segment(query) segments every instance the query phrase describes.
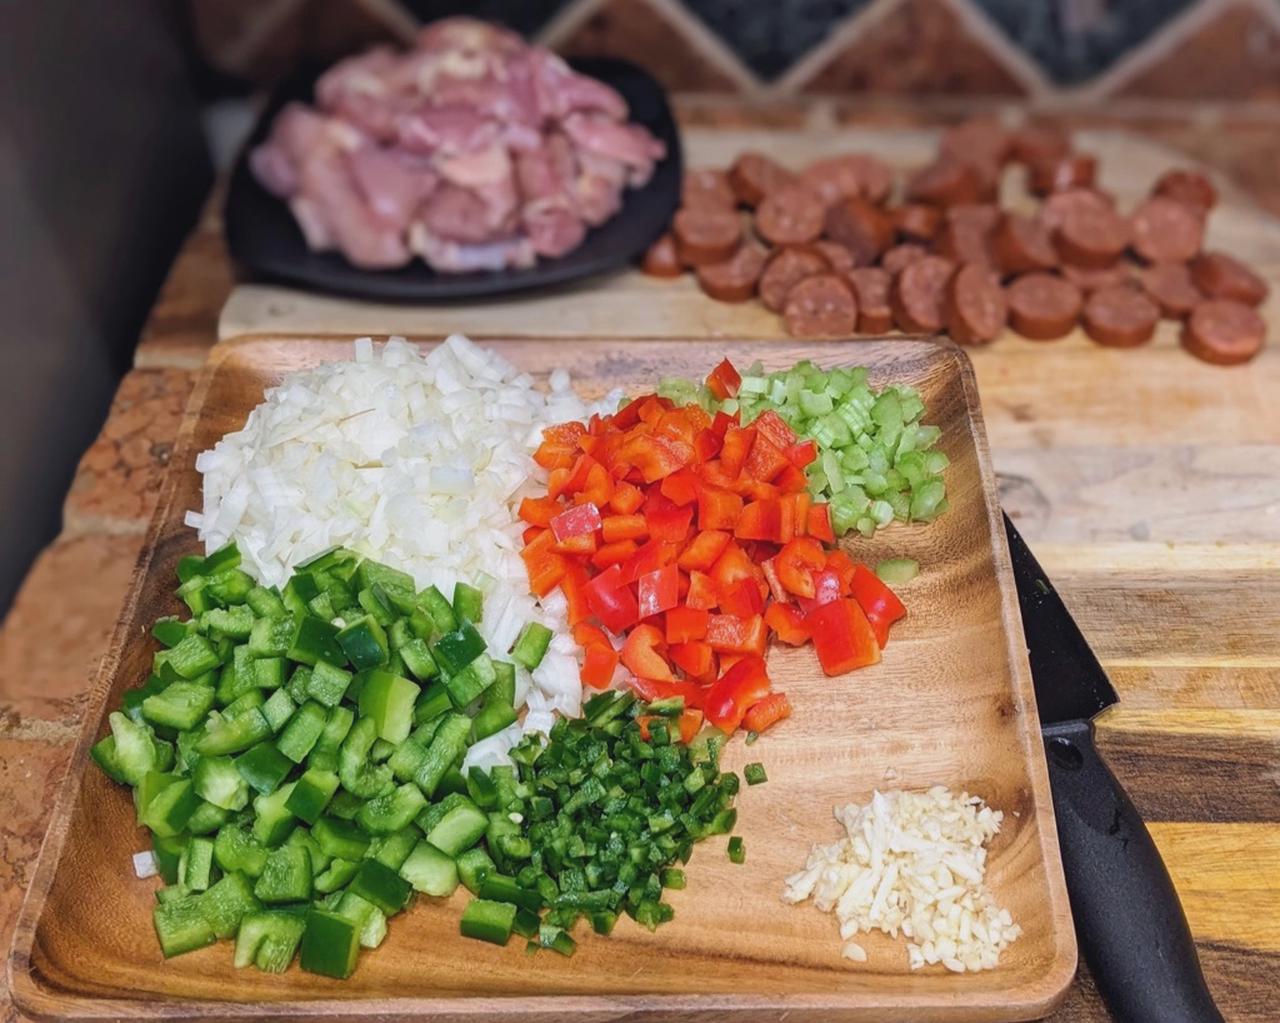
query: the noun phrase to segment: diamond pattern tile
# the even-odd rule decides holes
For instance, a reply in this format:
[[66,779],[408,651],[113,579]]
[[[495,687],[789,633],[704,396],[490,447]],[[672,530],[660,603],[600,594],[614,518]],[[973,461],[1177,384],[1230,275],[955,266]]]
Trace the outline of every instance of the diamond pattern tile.
[[481,19],[501,22],[527,36],[539,30],[561,10],[569,5],[573,0],[400,0],[400,4],[424,22],[457,15],[464,15]]
[[713,30],[737,54],[739,58],[765,80],[775,79],[786,71],[802,56],[824,40],[828,33],[843,20],[867,5],[871,0],[685,0],[685,5]]
[[1132,49],[1156,33],[1197,0],[967,0],[983,11],[1058,84],[1069,85],[1080,83],[1108,69]]

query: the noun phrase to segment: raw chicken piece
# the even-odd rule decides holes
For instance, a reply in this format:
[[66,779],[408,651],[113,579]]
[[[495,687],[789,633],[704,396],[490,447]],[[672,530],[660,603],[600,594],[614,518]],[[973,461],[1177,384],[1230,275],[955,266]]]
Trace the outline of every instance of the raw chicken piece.
[[416,254],[441,273],[529,266],[539,257],[556,258],[581,245],[589,226],[597,226],[619,211],[624,190],[645,183],[665,148],[640,126],[625,123],[628,108],[616,90],[575,72],[550,51],[530,46],[509,30],[466,18],[450,18],[425,27],[407,53],[380,47],[336,64],[316,82],[316,108],[294,103],[280,111],[269,138],[250,154],[250,169],[265,188],[287,201],[311,250],[338,249],[351,263],[368,269],[401,266]]

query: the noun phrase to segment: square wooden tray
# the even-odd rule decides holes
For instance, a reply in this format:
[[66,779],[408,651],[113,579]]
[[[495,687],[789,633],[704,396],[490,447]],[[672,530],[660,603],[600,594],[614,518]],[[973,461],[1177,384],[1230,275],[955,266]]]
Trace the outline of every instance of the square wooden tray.
[[[739,738],[727,748],[728,764],[764,761],[770,783],[741,792],[739,829],[748,850],[745,866],[728,862],[722,837],[699,845],[688,868],[688,889],[670,893],[676,919],[653,935],[625,919],[609,939],[584,934],[572,959],[480,945],[458,935],[462,890],[442,907],[425,898],[391,923],[389,938],[345,983],[305,974],[296,965],[281,977],[232,967],[228,942],[164,963],[149,923],[157,882],[135,880],[129,856],[148,846],[127,793],[87,766],[87,748],[106,731],[106,711],[146,675],[154,645],[147,632],[154,617],[179,610],[173,592],[176,560],[197,548],[182,515],[202,502],[194,455],[241,425],[266,388],[293,369],[349,356],[350,344],[336,339],[247,337],[217,346],[193,395],[169,476],[111,646],[92,690],[85,725],[19,920],[9,969],[18,1008],[37,1018],[429,1018],[437,1022],[505,1018],[539,1023],[627,1019],[704,1020],[1021,1020],[1045,1016],[1061,999],[1075,970],[1076,953],[1028,664],[974,379],[967,357],[951,344],[909,339],[831,343],[718,343],[702,341],[485,341],[538,379],[563,365],[583,395],[596,396],[617,385],[636,391],[667,375],[701,376],[723,356],[777,370],[807,356],[824,365],[867,365],[875,383],[906,382],[920,389],[952,464],[946,474],[951,511],[929,527],[894,527],[848,545],[864,561],[904,555],[920,560],[921,574],[901,591],[909,609],[879,665],[836,680],[823,677],[809,649],[773,651],[770,670],[792,699],[795,715],[748,749]],[[870,961],[856,966],[841,958],[837,921],[830,915],[779,901],[784,877],[802,866],[810,845],[839,837],[832,806],[867,799],[873,789],[919,788],[938,783],[978,794],[1007,816],[991,848],[988,882],[1024,930],[993,971],[956,977],[938,968],[910,972],[904,945],[876,935],[865,941]]]

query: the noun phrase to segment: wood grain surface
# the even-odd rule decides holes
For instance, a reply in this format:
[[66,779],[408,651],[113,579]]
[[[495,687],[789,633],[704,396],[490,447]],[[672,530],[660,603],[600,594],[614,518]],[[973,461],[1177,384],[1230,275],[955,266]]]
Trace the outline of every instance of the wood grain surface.
[[[721,838],[701,845],[689,867],[690,887],[672,895],[677,921],[654,936],[626,920],[609,939],[587,936],[571,960],[485,948],[458,936],[457,917],[467,896],[460,892],[444,907],[425,897],[392,924],[389,939],[343,984],[291,969],[284,977],[231,969],[227,942],[163,964],[149,924],[157,882],[132,879],[128,857],[143,844],[127,792],[85,764],[88,744],[105,732],[105,713],[148,672],[153,646],[145,630],[154,617],[179,610],[171,591],[176,560],[198,547],[182,516],[201,499],[193,457],[242,422],[282,372],[350,355],[345,342],[300,339],[245,339],[216,349],[197,388],[129,602],[106,661],[18,930],[11,969],[17,1005],[33,1015],[83,1019],[110,1016],[429,1016],[440,1021],[492,1016],[523,1020],[650,1018],[872,1020],[888,1013],[923,1020],[1023,1020],[1044,1014],[1063,996],[1075,969],[1075,944],[1063,884],[1031,685],[973,377],[963,352],[948,343],[919,340],[833,344],[726,345],[714,354],[782,369],[805,356],[829,365],[867,365],[875,383],[906,382],[920,389],[948,457],[949,513],[930,526],[888,527],[872,541],[845,541],[860,561],[906,555],[921,561],[923,573],[900,591],[910,610],[879,665],[833,681],[822,676],[810,650],[777,650],[769,657],[775,681],[793,697],[795,716],[748,750],[739,739],[728,747],[729,766],[760,758],[769,768],[770,784],[742,791],[739,830],[750,852],[744,868],[728,862]],[[994,971],[957,977],[939,967],[911,972],[902,943],[872,936],[865,967],[841,959],[837,921],[807,906],[787,907],[779,899],[783,878],[803,864],[810,844],[834,838],[833,805],[868,799],[874,788],[924,788],[938,783],[975,793],[1006,813],[1005,827],[992,845],[988,881],[1025,931]],[[595,398],[616,385],[635,392],[665,374],[701,375],[711,363],[703,346],[690,342],[557,343],[512,340],[494,347],[539,379],[557,365],[572,366],[579,393]]]

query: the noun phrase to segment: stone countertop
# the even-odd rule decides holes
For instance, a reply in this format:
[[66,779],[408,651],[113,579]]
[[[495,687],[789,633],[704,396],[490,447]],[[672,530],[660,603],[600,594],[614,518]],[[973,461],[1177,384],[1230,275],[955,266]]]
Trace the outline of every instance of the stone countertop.
[[[1124,714],[1099,729],[1104,752],[1151,826],[1183,898],[1209,980],[1229,1020],[1264,1020],[1280,982],[1280,795],[1275,772],[1280,755],[1280,596],[1274,571],[1280,562],[1280,520],[1280,506],[1262,490],[1280,435],[1274,412],[1254,421],[1253,436],[1222,436],[1209,409],[1194,415],[1195,440],[1159,446],[1156,434],[1176,427],[1154,399],[1137,447],[1085,449],[1070,411],[1034,408],[1037,389],[1054,386],[1047,365],[1032,365],[990,350],[976,359],[1005,503],[1020,502],[1020,466],[1059,456],[1071,462],[1062,494],[1029,494],[1025,507],[1035,524],[1025,530],[1071,604],[1090,604],[1080,622],[1122,693]],[[149,520],[189,392],[234,281],[221,233],[218,191],[178,256],[144,330],[133,369],[123,380],[101,434],[83,457],[65,505],[63,533],[36,560],[0,632],[0,790],[6,794],[0,833],[0,945],[5,949],[82,716],[87,682],[106,646]],[[1061,115],[1068,124],[1127,126],[1221,167],[1263,204],[1280,211],[1280,184],[1264,168],[1280,166],[1280,123],[1273,112],[1246,117],[1224,113],[1182,121],[1118,109],[1105,115]],[[919,111],[836,105],[749,113],[732,103],[681,104],[684,123],[715,126],[921,123]],[[1187,478],[1224,473],[1215,491],[1225,506],[1264,518],[1249,527],[1245,543],[1226,543],[1235,519],[1198,507],[1177,492]],[[1095,520],[1134,498],[1153,502],[1149,534],[1111,535]],[[1103,1020],[1108,1018],[1084,966],[1055,1020]],[[1280,385],[1280,352],[1273,348],[1244,372],[1257,381],[1254,402]],[[1147,610],[1174,623],[1173,636],[1152,638],[1133,625]],[[1258,488],[1228,496],[1233,471]],[[0,1021],[20,1018],[0,990]],[[1053,519],[1034,519],[1045,499],[1055,506]]]

